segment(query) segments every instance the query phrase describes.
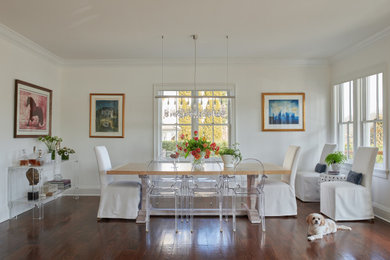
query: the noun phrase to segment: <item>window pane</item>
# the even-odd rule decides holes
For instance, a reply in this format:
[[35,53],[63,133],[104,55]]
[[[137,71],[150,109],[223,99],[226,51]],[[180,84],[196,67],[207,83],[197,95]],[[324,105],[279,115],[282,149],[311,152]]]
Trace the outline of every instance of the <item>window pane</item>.
[[[161,103],[162,101],[162,123],[165,124],[176,124],[176,99],[174,98],[162,98]],[[176,93],[172,94],[175,95]]]
[[198,108],[201,113],[202,116],[198,119],[198,123],[201,124],[212,124],[213,122],[212,116],[213,106],[212,99],[210,98],[200,98],[198,102]]
[[379,112],[379,116],[378,114],[379,119],[383,119],[383,73],[379,73],[381,74],[378,74],[378,100]]
[[183,133],[186,139],[191,138],[191,133],[192,133],[191,129],[191,125],[179,125],[178,128],[178,134],[179,138]]
[[376,75],[373,75],[366,78],[366,112],[365,117],[366,115],[366,120],[373,120],[377,118],[377,79]]
[[213,136],[213,126],[206,126],[200,125],[199,128],[199,137],[201,137],[201,139],[204,135],[208,141],[214,141]]
[[229,126],[215,126],[214,129],[214,142],[216,142],[218,146],[222,147],[225,146],[229,146],[228,127]]
[[352,93],[350,85],[350,82],[347,82],[340,85],[340,86],[342,89],[342,98],[341,102],[342,110],[342,121],[345,122],[352,120],[351,105],[350,101],[352,101]]
[[353,126],[352,124],[348,124],[349,131],[348,132],[348,159],[352,159],[353,157],[353,152],[354,154],[353,147]]
[[192,120],[192,119],[189,113],[190,113],[191,109],[191,99],[187,98],[179,98],[177,106],[178,106],[178,113],[179,111],[178,122],[180,124],[191,124]]
[[363,145],[366,146],[375,146],[375,134],[374,123],[364,123],[363,126]]
[[162,142],[162,147],[161,156],[163,157],[167,157],[173,152],[176,150],[176,126],[167,125],[163,125],[162,128],[162,132],[161,136]]
[[383,123],[382,121],[380,122],[376,122],[376,134],[375,132],[376,138],[376,146],[379,149],[378,154],[376,158],[376,162],[379,163],[383,163],[383,136],[384,138],[383,131]]
[[[229,111],[228,107],[229,103],[229,100],[225,98],[216,98],[214,101],[214,108],[213,106],[214,112],[214,123],[217,124],[227,124],[228,122]],[[213,93],[217,96],[226,96],[228,92],[224,91],[216,91]]]

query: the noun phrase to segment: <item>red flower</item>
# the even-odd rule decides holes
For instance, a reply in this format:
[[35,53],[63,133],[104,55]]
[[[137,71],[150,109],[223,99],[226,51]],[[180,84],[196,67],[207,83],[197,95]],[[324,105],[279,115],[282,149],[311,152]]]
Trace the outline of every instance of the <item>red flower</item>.
[[198,131],[194,131],[194,135],[197,136],[198,135]]
[[176,153],[177,157],[179,154],[177,151]]
[[216,149],[216,151],[219,151],[220,147],[218,146]]
[[210,155],[211,151],[208,149],[206,149],[206,155]]
[[186,154],[188,150],[186,149],[184,149],[184,151]]
[[194,137],[194,140],[197,141],[198,141],[198,137]]
[[196,151],[195,150],[191,152],[194,157],[196,155]]
[[205,148],[209,145],[206,143],[204,143],[203,146]]
[[205,157],[203,158],[208,159],[209,157],[209,155],[205,155]]
[[199,149],[198,147],[196,150],[197,153],[200,153],[201,151],[200,147]]
[[179,146],[178,148],[181,152],[182,149],[183,148]]
[[181,139],[185,139],[183,138],[185,137],[183,133],[180,137]]
[[187,147],[189,145],[187,141],[185,145]]

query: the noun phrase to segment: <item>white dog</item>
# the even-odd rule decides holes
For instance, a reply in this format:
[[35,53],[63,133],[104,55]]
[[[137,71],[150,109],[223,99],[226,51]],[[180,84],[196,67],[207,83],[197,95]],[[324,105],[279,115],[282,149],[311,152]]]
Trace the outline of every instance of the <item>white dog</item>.
[[324,234],[325,235],[337,232],[337,230],[353,230],[349,227],[341,225],[337,225],[334,221],[329,219],[325,219],[321,214],[315,213],[311,213],[313,214],[308,215],[306,219],[307,223],[309,224],[308,229],[308,240],[312,241],[316,239],[322,239]]

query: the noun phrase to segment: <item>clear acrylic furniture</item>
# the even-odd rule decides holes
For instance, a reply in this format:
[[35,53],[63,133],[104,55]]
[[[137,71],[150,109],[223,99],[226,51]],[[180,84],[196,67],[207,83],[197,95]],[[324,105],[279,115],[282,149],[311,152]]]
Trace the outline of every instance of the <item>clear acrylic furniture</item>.
[[[213,205],[218,205],[219,218],[220,222],[220,232],[223,232],[222,224],[223,214],[223,205],[224,193],[222,183],[223,185],[222,173],[221,175],[223,169],[219,161],[214,160],[210,159],[207,163],[211,165],[219,173],[216,175],[201,175],[197,174],[192,176],[194,180],[194,185],[192,189],[192,197],[193,195],[192,201],[196,201],[196,199],[212,198],[216,198],[218,202]],[[196,207],[194,202],[190,205],[194,208],[191,208],[191,214],[191,220],[195,211],[207,211],[207,209],[200,207]],[[193,165],[192,170],[194,172],[199,172]]]
[[[168,211],[174,209],[175,213],[175,231],[178,232],[178,223],[179,211],[181,208],[182,203],[179,203],[181,197],[182,197],[186,194],[182,190],[184,189],[185,181],[183,182],[184,176],[170,175],[158,175],[150,174],[142,176],[146,179],[147,183],[146,200],[146,216],[145,220],[146,226],[146,232],[149,232],[150,228],[150,219],[151,211]],[[147,172],[152,172],[160,166],[161,162],[151,160],[147,167]],[[175,163],[166,163],[165,167],[172,167],[173,174],[175,173],[177,168]],[[174,202],[174,206],[159,203],[166,199],[169,199]],[[180,213],[184,214],[183,212]]]
[[[44,219],[44,205],[49,202],[54,200],[63,195],[70,195],[77,199],[79,198],[78,183],[79,160],[75,158],[71,158],[70,160],[60,161],[62,160],[54,160],[50,162],[47,162],[41,166],[20,166],[16,165],[8,167],[8,196],[9,218],[17,218],[18,215],[28,210],[32,209],[33,219]],[[56,174],[60,174],[67,179],[71,179],[71,188],[67,189],[59,189],[50,196],[46,196],[43,186],[45,182],[53,180]],[[31,186],[26,176],[26,172],[31,169],[34,169],[38,176],[36,181]],[[33,191],[37,192],[38,196],[36,199],[28,200],[27,193]]]
[[247,180],[247,176],[243,175],[236,175],[228,181],[234,183],[233,193],[232,200],[232,219],[233,231],[236,232],[236,219],[237,201],[239,202],[239,206],[250,207],[247,205],[250,205],[257,200],[257,207],[258,213],[261,219],[262,229],[264,231],[266,230],[265,221],[265,209],[264,184],[267,177],[264,173],[264,165],[260,160],[256,159],[249,158],[241,161],[234,167],[234,171],[237,172],[244,170],[256,171],[261,178],[259,184],[255,186],[249,186]]

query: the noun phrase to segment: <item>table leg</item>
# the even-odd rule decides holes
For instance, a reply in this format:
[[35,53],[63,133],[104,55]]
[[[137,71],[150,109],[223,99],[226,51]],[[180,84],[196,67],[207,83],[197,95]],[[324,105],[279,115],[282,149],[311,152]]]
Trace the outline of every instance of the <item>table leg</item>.
[[[258,195],[257,197],[254,193],[253,195],[251,194],[248,198],[246,207],[247,211],[248,218],[251,223],[261,223],[261,218],[260,218],[258,210],[256,208],[256,202]],[[256,175],[248,175],[247,178],[247,183],[248,191],[256,189]]]
[[146,175],[139,175],[139,176],[141,179],[142,186],[141,201],[141,208],[138,213],[138,215],[136,219],[136,223],[138,223],[142,224],[146,223],[146,196],[148,184],[148,176]]

